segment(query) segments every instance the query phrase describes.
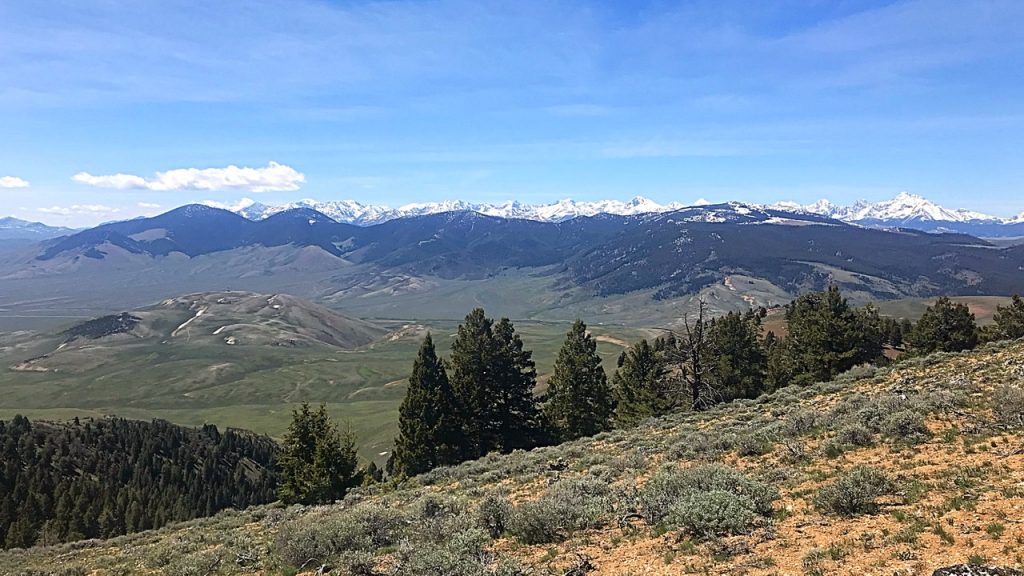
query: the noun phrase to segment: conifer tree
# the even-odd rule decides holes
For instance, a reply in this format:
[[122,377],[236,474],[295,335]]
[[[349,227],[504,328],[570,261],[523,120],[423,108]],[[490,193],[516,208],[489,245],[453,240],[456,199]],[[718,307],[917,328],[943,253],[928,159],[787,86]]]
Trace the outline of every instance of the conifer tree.
[[718,400],[727,401],[739,398],[754,398],[765,391],[765,382],[768,366],[768,360],[760,335],[760,318],[753,310],[745,314],[731,312],[722,317],[714,319],[709,323],[708,336],[715,354],[711,361],[712,366],[709,378],[712,382],[711,387],[716,393]]
[[506,318],[496,324],[479,308],[472,311],[459,327],[449,363],[451,367],[451,385],[460,409],[462,437],[458,454],[460,459],[470,459],[482,456],[493,450],[507,451],[535,446],[541,439],[540,414],[533,392],[536,381],[536,372],[531,352],[526,350],[512,323]]
[[[827,291],[810,293],[801,296],[787,306],[786,315],[788,333],[784,345],[776,349],[777,353],[784,353],[789,357],[777,359],[777,365],[786,365],[792,372],[792,380],[797,383],[808,383],[818,381],[827,381],[858,364],[875,360],[882,355],[882,343],[884,338],[877,309],[871,306],[859,309],[851,307],[834,284]],[[784,386],[790,382],[776,382]]]
[[993,318],[994,323],[991,327],[991,335],[989,339],[995,340],[1000,339],[1013,339],[1024,338],[1024,300],[1018,295],[1014,295],[1010,303],[1006,306],[998,306]]
[[955,352],[974,348],[978,342],[978,330],[974,315],[966,305],[954,302],[946,297],[940,297],[925,312],[905,340],[914,354],[923,355],[938,351]]
[[492,321],[486,317],[483,309],[477,308],[470,312],[459,327],[452,346],[450,362],[451,370],[451,385],[459,406],[463,436],[457,454],[459,460],[473,459],[485,454],[493,444],[494,438],[485,437],[485,426],[491,411],[489,395],[494,387],[493,366],[495,362],[495,347]]
[[534,447],[542,442],[541,414],[538,400],[534,393],[536,385],[536,370],[531,351],[526,350],[520,336],[516,333],[512,321],[502,317],[494,327],[495,361],[493,372],[495,378],[492,399],[497,400],[489,405],[490,413],[485,417],[489,423],[490,436],[497,439],[489,448],[509,452],[515,449],[526,449]]
[[665,393],[664,380],[666,369],[663,355],[645,339],[638,342],[622,353],[618,361],[618,367],[612,378],[612,386],[616,402],[615,419],[618,426],[634,426],[642,420],[649,417],[663,414],[676,404],[677,399],[670,397]]
[[340,499],[351,486],[358,484],[357,459],[354,434],[349,430],[341,432],[329,416],[323,404],[314,413],[306,402],[301,407],[293,412],[293,420],[284,438],[280,459],[281,481],[278,487],[279,496],[284,503],[320,504]]
[[443,363],[437,356],[431,336],[428,332],[421,346],[410,377],[407,392],[399,411],[399,435],[395,441],[395,447],[389,462],[389,474],[412,476],[442,465],[449,465],[458,461],[458,448],[461,438],[459,423],[459,411]]
[[547,402],[543,408],[546,420],[559,440],[566,441],[595,434],[610,429],[614,408],[614,400],[597,349],[597,342],[587,331],[586,325],[580,320],[576,320],[569,331],[557,357],[552,375],[548,382]]

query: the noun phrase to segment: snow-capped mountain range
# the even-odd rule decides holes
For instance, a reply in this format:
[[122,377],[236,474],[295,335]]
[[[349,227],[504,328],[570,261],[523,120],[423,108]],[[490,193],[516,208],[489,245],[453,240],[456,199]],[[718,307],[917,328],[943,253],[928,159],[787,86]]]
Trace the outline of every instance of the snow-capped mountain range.
[[[512,201],[495,204],[479,204],[462,201],[451,201],[407,204],[394,209],[385,205],[365,204],[351,200],[333,201],[302,200],[294,203],[267,205],[247,198],[230,205],[206,201],[207,205],[227,209],[253,220],[261,220],[277,213],[296,208],[311,208],[340,222],[365,226],[399,218],[454,211],[472,211],[491,216],[551,222],[559,222],[581,216],[592,216],[600,214],[631,215],[668,212],[691,206],[708,205],[703,199],[689,205],[677,202],[663,204],[638,196],[627,202],[613,200],[582,202],[567,199],[548,204],[528,204]],[[824,199],[806,206],[790,201],[755,207],[819,215],[866,226],[918,228],[929,231],[957,231],[969,233],[989,233],[1006,225],[1024,225],[1024,213],[1012,218],[1001,218],[969,210],[946,208],[917,195],[904,192],[891,199],[878,202],[859,201],[849,206],[838,205]]]
[[[1007,220],[977,212],[963,209],[948,209],[917,195],[904,192],[892,199],[873,203],[864,201],[859,201],[849,206],[834,205],[831,201],[824,199],[809,205],[801,205],[790,202],[781,202],[773,205],[774,208],[812,213],[826,216],[844,221],[857,223],[873,221],[889,222],[906,221],[958,222],[963,223],[970,222],[1001,223]],[[1024,213],[1011,220],[1016,221],[1024,221]]]
[[549,204],[526,204],[514,201],[497,204],[471,203],[459,200],[438,202],[409,204],[394,208],[382,205],[363,204],[352,200],[332,201],[320,201],[308,199],[286,204],[267,205],[245,198],[234,204],[204,202],[210,206],[227,209],[253,220],[261,220],[277,213],[296,208],[311,208],[340,222],[365,226],[399,218],[457,211],[472,211],[490,216],[551,222],[559,222],[580,216],[591,216],[602,214],[631,215],[672,211],[687,206],[677,202],[663,205],[642,197],[636,197],[627,202],[612,200],[592,202],[579,202],[568,199]]

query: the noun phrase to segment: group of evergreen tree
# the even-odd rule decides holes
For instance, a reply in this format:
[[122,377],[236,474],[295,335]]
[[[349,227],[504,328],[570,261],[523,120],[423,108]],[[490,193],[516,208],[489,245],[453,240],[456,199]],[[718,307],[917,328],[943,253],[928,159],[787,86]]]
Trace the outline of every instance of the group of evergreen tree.
[[932,305],[928,307],[920,319],[914,324],[913,328],[905,338],[908,351],[916,355],[925,355],[935,352],[956,352],[972,349],[978,344],[980,335],[975,316],[965,304],[955,302],[946,297],[941,297]]
[[199,429],[181,427],[162,421],[145,422],[114,418],[77,420],[66,424],[33,423],[21,415],[10,421],[0,421],[0,548],[24,547],[93,538],[104,538],[162,526],[167,523],[209,515],[227,507],[237,508],[274,501],[277,476],[275,469],[275,444],[268,438],[230,429],[222,433],[212,424]]
[[620,355],[613,379],[614,396],[616,401],[615,420],[619,426],[631,426],[646,418],[682,409],[703,410],[721,402],[742,398],[753,398],[764,392],[768,361],[765,339],[761,335],[761,323],[766,313],[765,309],[750,310],[744,313],[734,312],[715,318],[706,318],[706,303],[699,301],[695,320],[684,318],[681,329],[657,338],[652,342],[640,340]]
[[786,333],[784,338],[770,338],[766,346],[769,364],[766,388],[772,389],[791,384],[805,384],[830,380],[840,373],[860,364],[874,361],[882,357],[885,338],[878,309],[871,305],[859,308],[851,305],[834,284],[823,292],[813,292],[801,295],[785,307]]
[[477,458],[493,451],[507,452],[519,448],[531,448],[545,441],[546,428],[543,424],[539,399],[535,397],[536,371],[531,351],[526,350],[512,323],[506,318],[494,322],[479,308],[472,311],[459,326],[448,362],[438,358],[432,338],[428,335],[420,348],[399,415],[399,435],[388,463],[389,474],[414,475],[435,467]]
[[[886,346],[919,354],[972,348],[983,336],[966,306],[940,297],[915,325],[905,319],[883,318],[875,306],[853,307],[835,285],[824,291],[804,294],[785,307],[786,334],[763,333],[762,320],[768,312],[762,308],[708,318],[706,303],[699,301],[694,319],[684,318],[679,329],[652,340],[640,340],[622,353],[610,381],[603,368],[596,341],[581,320],[573,323],[560,350],[544,396],[535,396],[536,372],[531,356],[507,318],[494,323],[481,309],[473,310],[459,327],[449,360],[439,358],[432,337],[426,336],[415,360],[407,394],[400,409],[399,433],[387,468],[391,474],[409,475],[479,457],[491,451],[507,451],[535,446],[546,441],[568,441],[678,410],[702,410],[721,402],[757,396],[787,385],[827,381],[859,364],[883,361]],[[995,338],[1024,337],[1024,302],[1017,296],[1008,307],[999,307],[994,326],[986,330]]]
[[1008,304],[997,306],[992,323],[980,328],[975,317],[967,304],[955,302],[946,297],[940,297],[929,307],[904,338],[908,352],[917,355],[924,355],[936,352],[957,352],[971,349],[983,342],[1024,338],[1024,300],[1018,295],[1014,295]]
[[887,345],[896,350],[905,350],[905,340],[914,327],[912,321],[906,318],[897,318],[886,316],[881,318],[881,326],[884,340]]
[[1007,306],[998,306],[993,317],[993,323],[984,330],[982,335],[985,340],[992,341],[1024,338],[1024,300],[1018,295],[1014,295]]

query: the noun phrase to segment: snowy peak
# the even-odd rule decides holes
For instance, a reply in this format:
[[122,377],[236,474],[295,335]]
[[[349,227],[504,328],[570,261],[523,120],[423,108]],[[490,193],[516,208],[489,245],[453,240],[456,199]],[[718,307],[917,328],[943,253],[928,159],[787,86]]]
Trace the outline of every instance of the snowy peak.
[[838,206],[825,199],[804,206],[793,202],[783,202],[772,204],[772,208],[783,210],[800,211],[826,216],[849,222],[864,223],[884,222],[891,223],[934,222],[948,222],[967,223],[972,222],[997,223],[1001,220],[992,216],[968,210],[945,208],[918,195],[902,192],[892,199],[873,203],[863,201],[859,201],[849,206]]
[[495,217],[534,220],[548,222],[559,222],[581,216],[594,216],[600,214],[631,215],[667,212],[683,208],[684,204],[676,202],[663,205],[646,198],[638,196],[627,202],[612,200],[589,202],[578,202],[567,198],[554,203],[533,205],[512,201],[494,204],[475,204],[459,200],[451,201],[406,204],[395,209],[385,206],[364,204],[351,200],[321,202],[309,198],[293,203],[269,206],[245,199],[233,205],[209,201],[203,203],[208,206],[228,209],[252,220],[261,220],[283,211],[304,208],[315,210],[337,221],[365,226],[399,218],[457,211],[469,211]]
[[[576,201],[568,198],[545,204],[530,204],[514,201],[495,203],[472,203],[460,200],[411,203],[395,208],[384,205],[364,204],[353,200],[325,201],[306,199],[286,204],[268,205],[245,198],[234,204],[204,202],[208,206],[230,210],[251,220],[262,220],[279,213],[300,208],[314,210],[338,222],[367,226],[400,218],[461,211],[508,219],[522,219],[546,222],[562,222],[573,218],[606,215],[632,216],[673,212],[686,209],[692,212],[691,218],[718,218],[712,213],[701,217],[696,211],[709,209],[710,203],[703,199],[687,204],[676,202],[661,204],[640,195],[629,200]],[[746,205],[734,202],[715,206],[745,206],[752,209],[812,215],[867,226],[916,228],[927,231],[957,231],[970,234],[999,236],[1011,232],[1017,234],[1024,225],[1024,213],[1014,218],[1002,219],[970,210],[946,208],[918,195],[903,192],[890,199],[877,202],[858,201],[850,205],[839,205],[827,199],[804,205],[794,202],[780,202],[768,205]]]

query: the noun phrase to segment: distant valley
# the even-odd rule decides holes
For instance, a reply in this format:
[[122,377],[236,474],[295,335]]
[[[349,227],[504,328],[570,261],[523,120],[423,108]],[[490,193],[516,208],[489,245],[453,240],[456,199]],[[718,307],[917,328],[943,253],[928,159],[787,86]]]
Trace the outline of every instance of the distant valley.
[[[63,325],[60,329],[0,333],[0,420],[21,413],[35,419],[61,419],[114,414],[132,418],[159,418],[186,425],[214,423],[280,436],[288,425],[291,407],[300,402],[326,403],[333,414],[350,422],[359,435],[364,458],[371,460],[390,448],[396,425],[395,415],[416,350],[423,336],[431,330],[441,351],[447,352],[457,323],[449,321],[368,323],[289,295],[243,292],[217,292],[184,295],[136,309]],[[542,384],[548,375],[568,324],[526,321],[515,324],[535,353]],[[616,358],[628,343],[659,332],[614,326],[594,328],[608,371],[614,370]]]

